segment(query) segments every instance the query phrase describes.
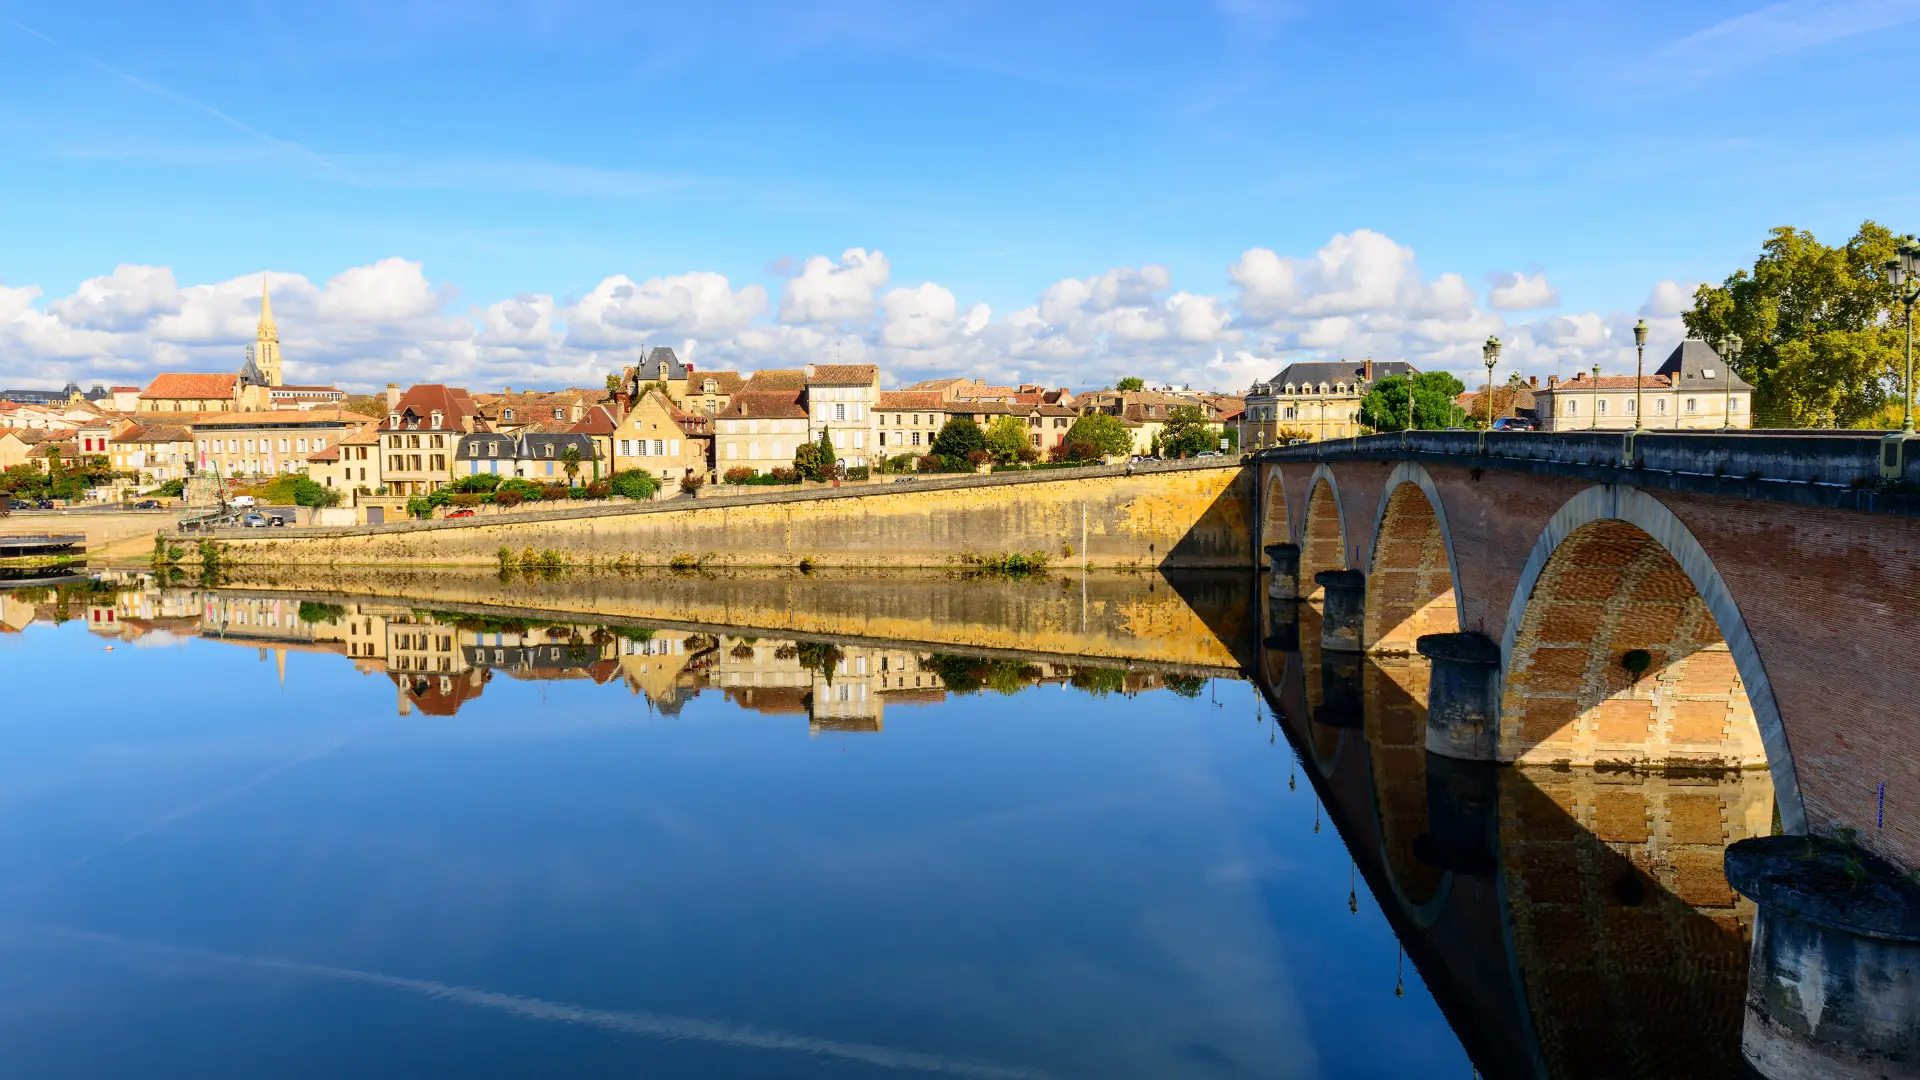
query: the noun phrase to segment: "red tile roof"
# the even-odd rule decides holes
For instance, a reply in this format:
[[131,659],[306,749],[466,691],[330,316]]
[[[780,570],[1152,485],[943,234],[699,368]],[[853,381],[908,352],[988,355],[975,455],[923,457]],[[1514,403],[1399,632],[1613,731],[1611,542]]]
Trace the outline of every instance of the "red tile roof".
[[875,410],[942,409],[945,401],[939,392],[922,391],[884,391],[879,394]]
[[809,385],[863,385],[873,383],[878,377],[878,366],[869,364],[854,364],[852,365],[810,365],[812,374],[806,376],[806,380]]
[[232,398],[238,376],[229,374],[189,373],[161,373],[156,376],[140,396],[143,400]]
[[770,369],[756,372],[739,391],[745,393],[781,391],[796,391],[803,390],[806,384],[806,377],[803,371],[795,369]]
[[797,391],[744,391],[733,396],[728,408],[718,414],[718,418],[807,418],[807,410],[799,404]]

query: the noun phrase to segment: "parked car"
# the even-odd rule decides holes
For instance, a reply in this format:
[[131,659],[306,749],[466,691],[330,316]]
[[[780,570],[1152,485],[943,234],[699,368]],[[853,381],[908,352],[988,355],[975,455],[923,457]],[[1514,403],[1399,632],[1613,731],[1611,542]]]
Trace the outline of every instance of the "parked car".
[[1533,420],[1522,417],[1503,417],[1495,420],[1492,429],[1496,431],[1532,431],[1537,430],[1537,425]]
[[10,509],[19,510],[36,509],[36,505],[32,500],[13,498],[9,498],[8,505]]
[[278,518],[271,519],[264,515],[257,513],[248,513],[240,516],[239,521],[240,526],[248,528],[269,527],[270,523],[278,523]]
[[256,506],[257,502],[255,497],[250,495],[240,495],[233,498],[229,501],[228,505],[235,507],[246,508],[252,508]]
[[157,500],[151,499],[139,500],[133,504],[132,508],[138,510],[155,510],[162,509],[162,504]]
[[469,508],[452,511],[445,515],[447,519],[458,518],[470,518],[475,516],[475,511]]
[[1207,450],[1209,451],[1202,451],[1196,454],[1196,458],[1215,458],[1223,456],[1219,451]]

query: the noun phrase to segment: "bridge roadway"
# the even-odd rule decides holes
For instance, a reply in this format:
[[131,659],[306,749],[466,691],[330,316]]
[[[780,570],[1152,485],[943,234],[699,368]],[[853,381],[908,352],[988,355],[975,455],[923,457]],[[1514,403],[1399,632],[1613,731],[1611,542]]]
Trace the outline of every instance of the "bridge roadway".
[[[1851,433],[1550,434],[1419,432],[1301,445],[1253,455],[1259,542],[1267,557],[1273,643],[1283,647],[1310,632],[1327,651],[1432,659],[1425,750],[1435,756],[1538,767],[1714,773],[1766,769],[1781,832],[1827,838],[1788,860],[1756,838],[1730,849],[1727,876],[1760,903],[1742,1049],[1764,1076],[1920,1076],[1920,760],[1912,734],[1920,674],[1913,652],[1913,612],[1920,590],[1920,463],[1909,459],[1883,477],[1881,438]],[[1722,819],[1726,837],[1746,836],[1744,824]]]

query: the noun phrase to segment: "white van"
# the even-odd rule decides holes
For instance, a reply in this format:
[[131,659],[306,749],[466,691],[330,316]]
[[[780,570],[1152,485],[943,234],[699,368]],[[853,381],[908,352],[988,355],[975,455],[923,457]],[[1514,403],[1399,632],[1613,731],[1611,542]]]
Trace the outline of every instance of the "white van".
[[251,508],[256,506],[256,497],[249,495],[241,495],[235,497],[229,501],[229,505],[233,507]]

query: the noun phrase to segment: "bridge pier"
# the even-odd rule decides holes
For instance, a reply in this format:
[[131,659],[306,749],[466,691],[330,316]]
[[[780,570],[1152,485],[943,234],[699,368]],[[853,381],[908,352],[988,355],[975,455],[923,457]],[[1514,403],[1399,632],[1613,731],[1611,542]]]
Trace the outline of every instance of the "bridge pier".
[[1298,545],[1289,543],[1265,545],[1264,550],[1270,562],[1271,574],[1268,584],[1268,596],[1275,600],[1295,600],[1300,598],[1299,579],[1300,549]]
[[1321,706],[1313,711],[1313,720],[1323,726],[1342,729],[1359,730],[1364,727],[1365,699],[1361,657],[1356,654],[1323,654],[1320,670],[1322,689]]
[[1352,570],[1330,570],[1316,573],[1313,580],[1324,588],[1322,647],[1329,652],[1359,653],[1364,651],[1363,631],[1365,611],[1365,574]]
[[1920,887],[1886,860],[1855,847],[1830,840],[1784,835],[1741,840],[1727,850],[1725,865],[1728,883],[1758,904],[1741,1047],[1747,1060],[1766,1080],[1920,1078]]
[[1300,606],[1296,601],[1275,601],[1270,607],[1268,614],[1268,634],[1261,644],[1269,651],[1287,653],[1298,652],[1300,648],[1299,627]]
[[1484,878],[1492,877],[1497,865],[1498,817],[1498,765],[1490,761],[1465,761],[1428,751],[1425,762],[1428,832],[1414,839],[1413,852],[1418,859],[1438,869]]
[[1462,761],[1491,762],[1497,760],[1499,728],[1498,713],[1501,691],[1499,678],[1500,646],[1484,634],[1464,632],[1424,635],[1416,643],[1417,652],[1431,660],[1425,746],[1431,753]]

